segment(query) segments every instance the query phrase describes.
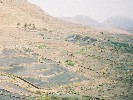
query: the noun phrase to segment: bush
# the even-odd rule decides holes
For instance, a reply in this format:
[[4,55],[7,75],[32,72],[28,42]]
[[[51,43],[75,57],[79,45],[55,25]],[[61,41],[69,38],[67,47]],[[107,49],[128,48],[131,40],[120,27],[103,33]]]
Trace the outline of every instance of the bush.
[[49,96],[49,95],[46,94],[46,95],[38,97],[37,100],[51,100]]
[[65,63],[66,65],[70,66],[74,66],[76,64],[74,62],[70,60],[66,60]]
[[52,95],[51,98],[51,100],[60,100],[60,97],[59,97]]
[[18,21],[17,26],[20,26],[20,23]]
[[62,100],[71,100],[67,97],[63,97]]
[[39,49],[43,49],[47,47],[44,45],[39,45],[38,47]]
[[26,24],[24,24],[24,28],[27,28],[28,25]]

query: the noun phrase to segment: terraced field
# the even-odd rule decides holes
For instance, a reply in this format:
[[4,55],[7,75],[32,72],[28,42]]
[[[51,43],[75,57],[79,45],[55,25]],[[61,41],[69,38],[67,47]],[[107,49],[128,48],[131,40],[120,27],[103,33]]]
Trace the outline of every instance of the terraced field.
[[[3,98],[5,100],[10,97],[7,96],[12,96],[12,94],[15,94],[24,95],[24,97],[29,96],[32,94],[33,96],[32,92],[36,92],[40,90],[46,90],[50,92],[51,93],[55,93],[57,87],[68,84],[76,82],[80,82],[87,79],[85,77],[73,72],[71,72],[66,68],[59,65],[55,62],[51,60],[42,58],[43,62],[44,63],[39,63],[39,62],[38,58],[34,56],[34,52],[31,50],[25,50],[25,49],[23,50],[31,53],[28,55],[24,52],[20,50],[10,49],[4,49],[0,57],[0,65],[2,70],[0,70],[1,75],[0,76],[1,80],[0,84],[1,88],[1,90],[3,86],[8,88],[5,89],[10,90],[10,91],[5,99]],[[33,86],[35,90],[32,90]],[[19,98],[21,98],[21,96],[18,97]],[[7,94],[2,94],[5,95]],[[53,88],[54,90],[53,92]],[[17,98],[16,96],[16,100]],[[21,84],[22,83],[24,84]],[[24,85],[26,86],[23,86]]]
[[[100,33],[97,35],[83,34],[85,35],[77,34],[70,34],[63,36],[64,34],[57,35],[52,33],[46,33],[42,31],[24,31],[29,34],[39,38],[35,41],[34,39],[30,41],[29,40],[25,42],[26,45],[14,48],[10,47],[2,49],[0,56],[0,80],[1,78],[0,85],[1,93],[0,97],[4,100],[12,99],[15,100],[25,99],[36,100],[41,100],[38,98],[49,98],[49,100],[54,100],[55,97],[58,100],[65,98],[69,100],[75,100],[73,99],[84,100],[103,100],[101,99],[110,100],[132,100],[133,96],[132,94],[133,88],[132,80],[133,78],[133,45],[132,36],[124,35],[119,35],[107,33]],[[7,44],[11,44],[11,42],[6,40]]]
[[0,15],[0,100],[133,100],[133,37],[132,33],[119,29],[113,28],[109,29],[95,29],[88,26],[79,25],[70,23],[64,22],[53,17],[48,15],[48,14],[38,7],[29,3],[27,0],[21,0],[21,2],[18,0],[1,0],[0,6],[1,10]]

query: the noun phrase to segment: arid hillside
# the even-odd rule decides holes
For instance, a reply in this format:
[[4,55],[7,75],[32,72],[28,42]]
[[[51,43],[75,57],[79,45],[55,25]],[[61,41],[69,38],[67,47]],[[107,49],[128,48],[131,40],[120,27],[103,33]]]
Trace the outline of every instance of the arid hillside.
[[133,38],[132,34],[128,34],[124,31],[126,34],[118,34],[114,29],[110,31],[106,31],[106,29],[95,29],[90,27],[61,21],[51,16],[45,12],[35,5],[31,4],[26,0],[0,0],[0,66],[0,100],[132,100],[133,96],[133,42]]
[[79,25],[72,24],[68,23],[67,24],[62,21],[58,20],[57,20],[53,17],[50,16],[45,12],[41,9],[35,5],[31,4],[26,0],[20,0],[22,1],[14,0],[3,0],[3,1],[1,0],[0,7],[1,11],[0,16],[0,24],[5,25],[9,25],[15,27],[18,25],[19,25],[21,29],[22,28],[26,25],[25,24],[29,25],[34,24],[34,26],[38,29],[42,29],[46,30],[51,31],[51,30],[56,31],[56,30],[66,33],[67,29],[65,28],[69,28],[69,30],[74,31],[80,32],[80,31],[84,32],[82,31],[89,32],[90,30],[90,29],[94,31],[95,33],[95,30],[90,28],[88,26],[87,28],[83,26]]

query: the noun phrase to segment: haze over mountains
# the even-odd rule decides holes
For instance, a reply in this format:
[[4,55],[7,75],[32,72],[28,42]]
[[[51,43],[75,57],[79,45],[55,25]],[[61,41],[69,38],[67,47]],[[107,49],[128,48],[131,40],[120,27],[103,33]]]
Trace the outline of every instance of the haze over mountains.
[[126,17],[124,17],[120,16],[122,17],[115,16],[117,17],[112,17],[106,20],[102,23],[104,26],[114,27],[122,29],[124,29],[133,33],[133,19]]
[[78,15],[74,17],[61,17],[60,19],[70,22],[78,24],[86,25],[91,26],[100,26],[102,25],[95,20],[89,17],[80,15]]
[[[115,31],[117,30],[112,29],[112,32],[99,30],[95,27],[91,27],[91,25],[81,25],[63,21],[51,16],[47,13],[37,6],[30,3],[26,0],[0,0],[0,100],[132,100],[133,96],[133,44],[133,34],[126,34],[126,32],[122,30],[124,34],[120,34]],[[95,26],[100,25],[96,21],[89,18],[80,16],[79,18],[86,19],[82,21],[87,24],[86,21],[90,22]]]
[[117,16],[111,17],[104,21],[105,22],[100,23],[95,20],[91,18],[86,16],[78,15],[79,16],[71,17],[61,17],[60,19],[70,22],[78,24],[86,25],[94,27],[111,27],[118,28],[126,30],[130,32],[133,32],[133,20],[130,18],[121,16]]

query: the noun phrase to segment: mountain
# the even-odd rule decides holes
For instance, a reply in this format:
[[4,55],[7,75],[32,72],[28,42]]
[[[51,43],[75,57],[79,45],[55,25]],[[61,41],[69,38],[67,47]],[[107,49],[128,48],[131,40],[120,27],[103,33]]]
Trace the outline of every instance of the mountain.
[[133,19],[126,17],[124,17],[120,16],[122,17],[118,16],[114,16],[116,17],[112,17],[106,20],[102,23],[104,26],[114,27],[127,30],[128,31],[133,32]]
[[1,0],[0,7],[1,11],[0,16],[0,24],[5,25],[10,25],[14,26],[18,24],[16,23],[20,23],[21,25],[26,23],[29,24],[34,24],[37,26],[35,27],[40,27],[44,25],[43,22],[43,21],[47,21],[49,18],[49,20],[52,19],[49,15],[37,6],[29,3],[27,0],[20,0],[22,1],[14,0]]
[[37,28],[36,29],[46,30],[49,31],[53,31],[58,30],[59,33],[59,30],[62,34],[62,32],[67,33],[68,30],[67,30],[69,27],[70,32],[82,32],[80,31],[88,32],[92,31],[92,33],[97,31],[96,30],[92,28],[86,26],[86,29],[83,28],[85,27],[81,25],[77,25],[70,23],[64,22],[53,17],[48,14],[40,8],[37,6],[28,2],[27,0],[20,0],[22,1],[14,0],[1,0],[0,7],[1,11],[0,16],[0,27],[4,27],[6,25],[16,27],[23,28],[28,25],[34,25],[32,26]]
[[100,23],[99,23],[95,20],[89,17],[81,15],[78,15],[74,17],[63,17],[59,18],[62,19],[62,20],[74,23],[79,24],[86,25],[94,27],[95,26],[101,26]]
[[85,25],[93,27],[97,29],[101,29],[102,27],[103,31],[105,30],[110,32],[110,29],[114,31],[116,33],[124,33],[122,34],[129,32],[131,32],[130,35],[133,31],[133,20],[127,17],[117,17],[119,16],[115,17],[112,17],[108,19],[102,23],[99,23],[95,20],[89,17],[81,15],[78,15],[74,17],[64,17],[58,18],[67,22],[71,22],[72,23]]
[[89,26],[88,26],[66,22],[51,16],[47,13],[37,6],[30,3],[26,0],[0,0],[0,100],[132,100],[133,96],[132,94],[133,86],[133,44],[133,34],[118,34],[115,30],[110,28],[111,32],[102,31],[106,29],[95,29]]

